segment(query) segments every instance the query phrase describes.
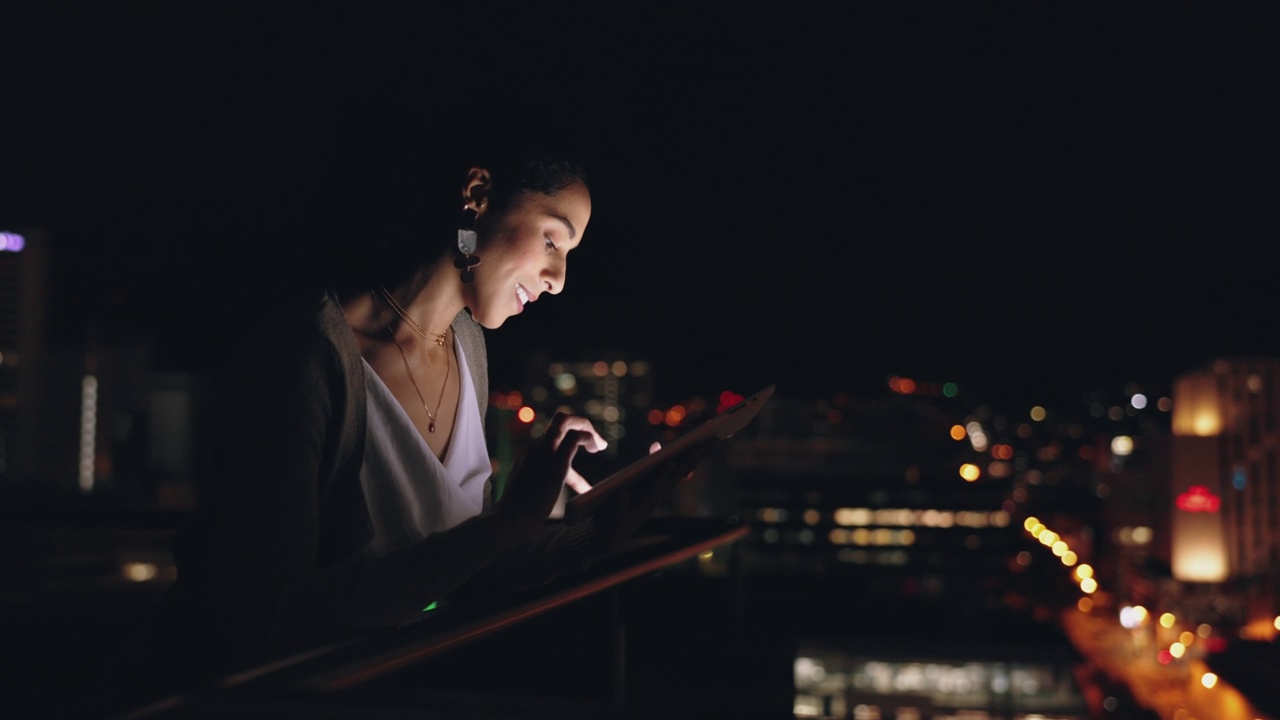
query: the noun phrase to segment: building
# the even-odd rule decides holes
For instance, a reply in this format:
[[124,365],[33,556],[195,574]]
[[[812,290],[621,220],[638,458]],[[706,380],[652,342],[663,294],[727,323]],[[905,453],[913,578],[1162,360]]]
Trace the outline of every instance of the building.
[[[843,395],[820,399],[775,396],[743,438],[735,436],[733,450],[718,454],[710,492],[717,514],[739,513],[752,522],[754,533],[743,545],[744,561],[750,573],[774,576],[811,576],[864,578],[894,595],[921,596],[966,595],[961,588],[985,587],[992,577],[1009,577],[1023,569],[1009,566],[1023,548],[1011,498],[1015,476],[1012,449],[995,437],[996,431],[953,398],[895,392],[856,398]],[[968,597],[981,598],[987,591],[980,589]]]
[[26,449],[34,439],[29,430],[35,426],[34,417],[40,408],[37,395],[38,379],[33,371],[40,366],[44,349],[44,323],[47,287],[49,234],[41,229],[8,229],[0,227],[0,489],[19,490],[26,484],[30,475],[30,459]]
[[51,233],[41,228],[0,229],[0,490],[26,496],[57,498],[104,494],[186,508],[191,502],[190,477],[199,449],[193,435],[199,420],[200,378],[179,374],[154,374],[150,341],[100,343],[91,335],[73,346],[51,346],[47,338],[47,298],[52,247]]
[[1280,431],[1277,427],[1277,414],[1280,410],[1280,360],[1261,358],[1219,359],[1208,369],[1183,375],[1175,383],[1171,473],[1172,493],[1176,500],[1173,512],[1172,563],[1174,576],[1186,582],[1274,582],[1275,568],[1280,566]]

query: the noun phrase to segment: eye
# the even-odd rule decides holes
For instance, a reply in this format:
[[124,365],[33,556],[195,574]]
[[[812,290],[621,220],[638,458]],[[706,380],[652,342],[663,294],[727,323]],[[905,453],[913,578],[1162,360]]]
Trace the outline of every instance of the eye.
[[544,237],[546,248],[550,251],[554,251],[558,250],[558,246],[556,246],[552,239],[551,235],[547,234]]

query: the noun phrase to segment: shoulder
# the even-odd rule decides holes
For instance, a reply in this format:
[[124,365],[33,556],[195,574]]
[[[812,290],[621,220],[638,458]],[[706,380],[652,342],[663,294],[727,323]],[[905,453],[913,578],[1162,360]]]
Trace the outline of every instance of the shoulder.
[[488,401],[488,373],[487,352],[483,329],[471,316],[465,308],[455,316],[451,326],[466,358],[468,368],[471,375],[482,420],[486,417]]
[[487,373],[487,352],[483,327],[473,320],[468,311],[464,309],[455,316],[451,326],[467,358],[468,365],[472,367],[473,372]]
[[326,377],[329,384],[345,376],[349,384],[360,372],[360,355],[354,335],[348,326],[337,296],[329,290],[292,295],[253,321],[238,343],[225,371],[233,382],[252,382],[255,377],[274,382],[291,375],[294,379]]
[[358,352],[353,334],[348,324],[338,297],[334,292],[326,290],[291,297],[279,306],[256,327],[253,336],[260,341],[271,343],[271,338],[275,338],[279,344],[309,346],[321,345],[331,347],[340,352]]

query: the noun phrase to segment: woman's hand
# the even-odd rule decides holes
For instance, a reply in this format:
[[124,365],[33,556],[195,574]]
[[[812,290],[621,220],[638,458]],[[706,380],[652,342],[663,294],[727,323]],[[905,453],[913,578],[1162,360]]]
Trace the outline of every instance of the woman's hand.
[[595,453],[607,447],[607,443],[586,418],[557,413],[553,418],[544,436],[528,447],[514,468],[505,486],[502,496],[495,505],[495,512],[506,515],[514,526],[523,534],[532,534],[549,516],[565,483],[580,493],[591,487],[572,467],[572,461],[579,448]]
[[[690,478],[695,468],[705,455],[708,446],[704,444],[700,449],[682,454],[679,458],[668,461],[646,473],[645,477],[626,487],[613,492],[592,516],[592,534],[598,551],[603,552],[614,549],[637,529],[642,523],[675,488],[679,483]],[[649,448],[651,454],[660,449],[660,444],[655,442]]]
[[[553,418],[548,428],[546,437],[551,438],[553,447],[558,447],[567,433],[573,431],[588,433],[591,441],[583,443],[582,448],[591,453],[595,453],[607,448],[607,441],[602,437],[587,418],[557,413]],[[570,466],[564,479],[563,484],[567,485],[577,493],[581,494],[589,490],[592,486],[583,476]]]

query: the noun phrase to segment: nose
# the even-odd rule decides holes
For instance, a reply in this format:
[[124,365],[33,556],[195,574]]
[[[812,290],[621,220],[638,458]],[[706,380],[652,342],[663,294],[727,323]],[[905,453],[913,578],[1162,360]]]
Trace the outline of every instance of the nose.
[[557,258],[550,262],[544,271],[542,277],[546,291],[551,294],[556,295],[563,291],[566,282],[567,268],[567,261],[563,258]]

